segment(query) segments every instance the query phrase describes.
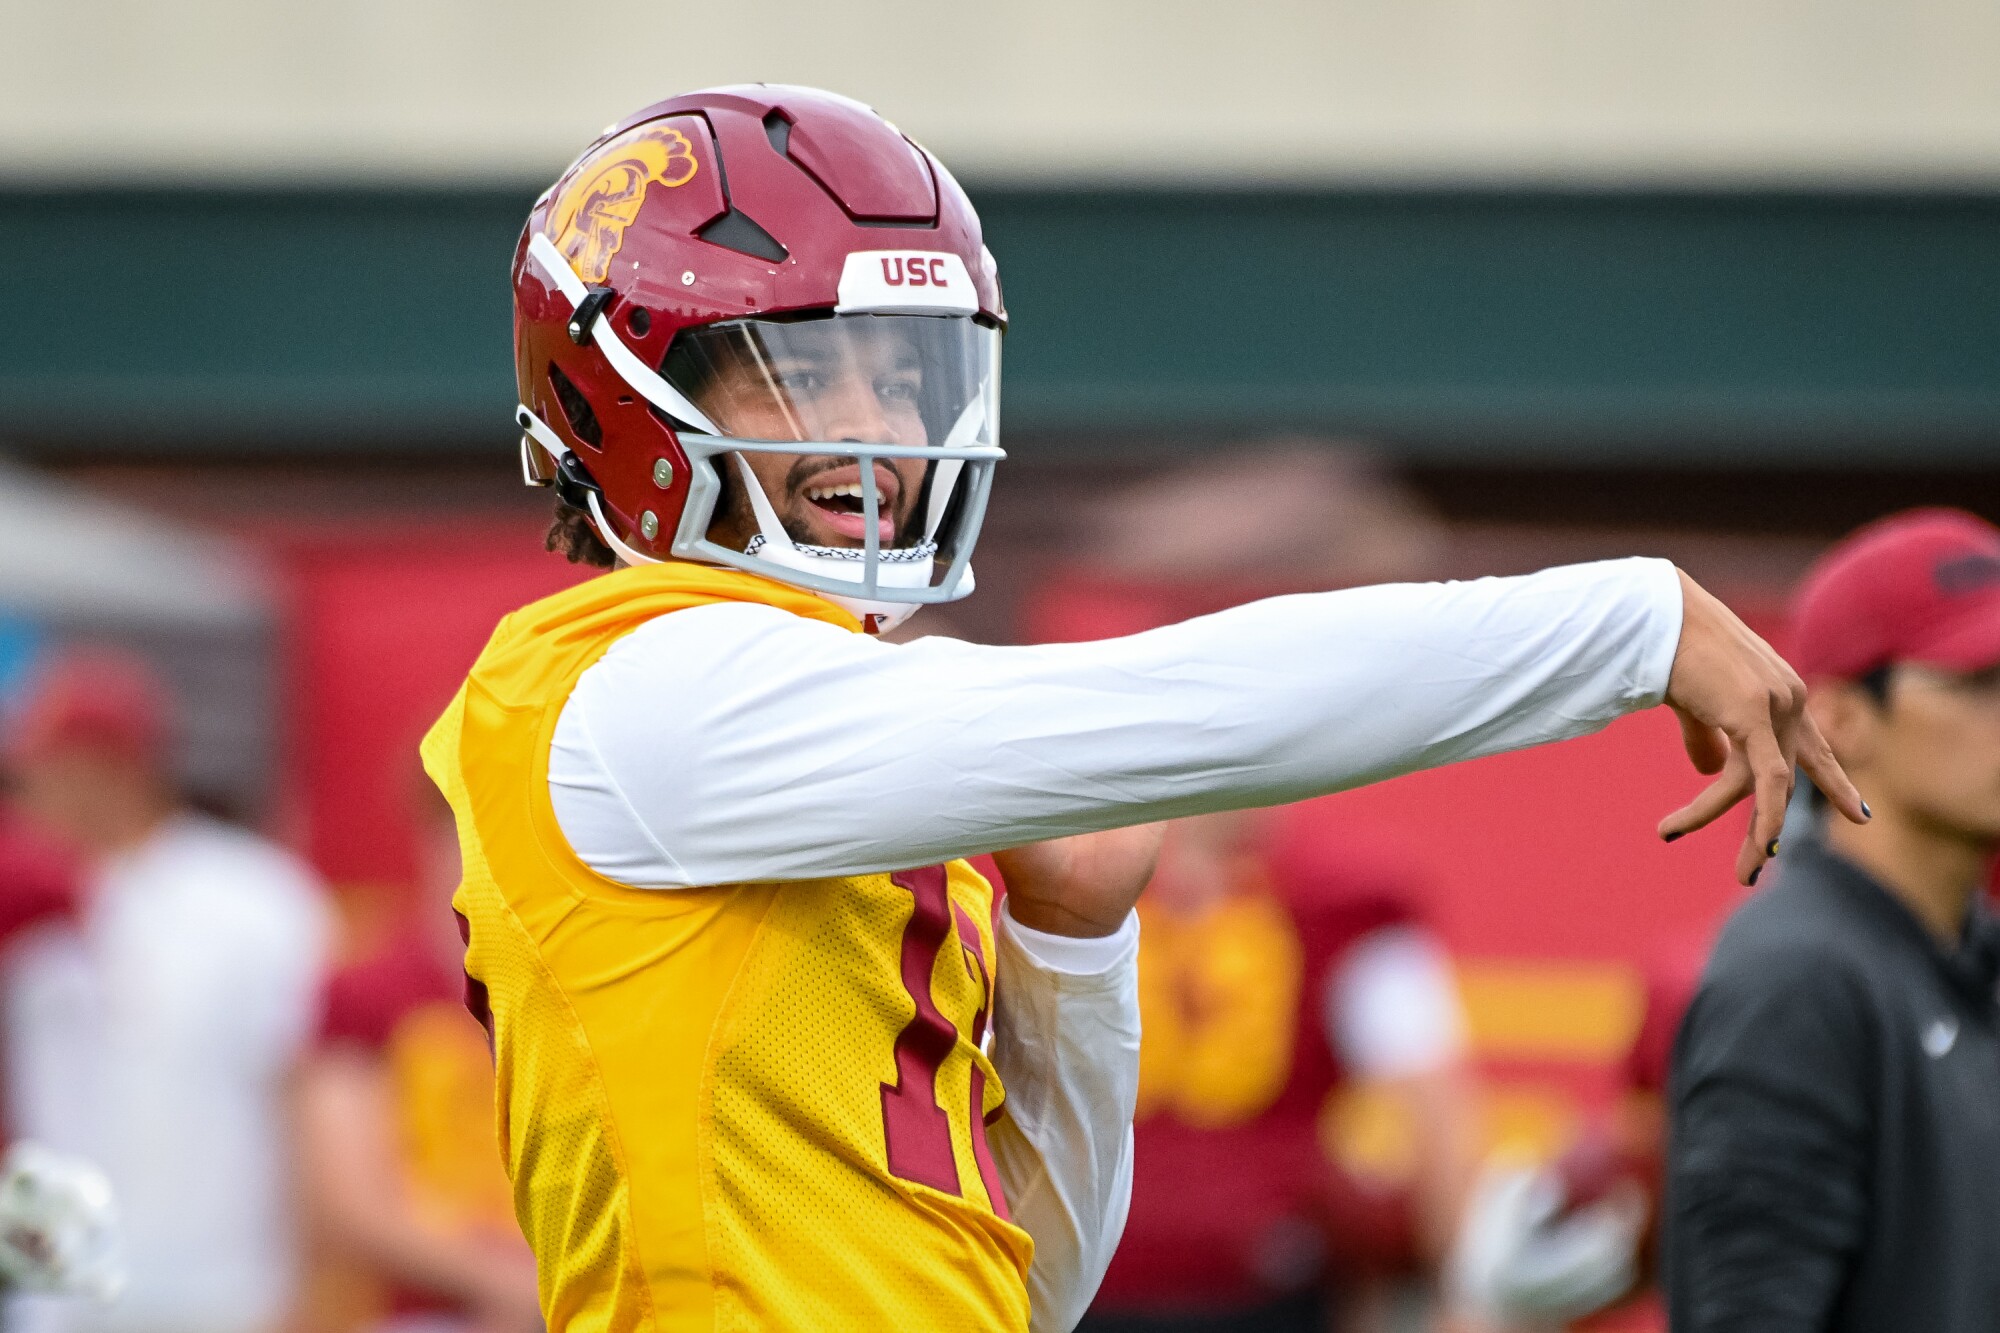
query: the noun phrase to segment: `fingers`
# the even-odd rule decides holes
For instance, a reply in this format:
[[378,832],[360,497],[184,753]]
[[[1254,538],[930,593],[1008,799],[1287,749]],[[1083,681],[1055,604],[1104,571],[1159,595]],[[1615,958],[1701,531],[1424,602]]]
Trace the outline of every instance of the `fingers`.
[[1797,749],[1799,766],[1835,809],[1852,823],[1866,823],[1873,815],[1835,756],[1830,746],[1809,713],[1804,716]]
[[1658,826],[1659,837],[1670,842],[1707,825],[1740,802],[1754,787],[1748,764],[1732,752],[1722,774],[1686,805],[1663,819]]
[[[1793,762],[1786,755],[1776,727],[1753,727],[1732,741],[1723,773],[1690,803],[1661,821],[1658,834],[1668,842],[1712,822],[1747,796],[1752,798],[1752,820],[1737,858],[1736,871],[1739,883],[1754,884],[1764,865],[1776,854],[1795,782]],[[1868,817],[1859,797],[1809,716],[1800,712],[1793,721],[1799,749],[1797,763],[1810,774],[1823,774],[1830,801],[1839,791],[1842,811],[1858,821]]]
[[1795,781],[1795,769],[1772,729],[1753,729],[1744,739],[1744,750],[1753,779],[1753,803],[1751,825],[1738,860],[1739,882],[1752,883],[1762,866],[1776,851]]
[[1667,700],[1675,709],[1687,754],[1697,770],[1716,779],[1691,802],[1659,823],[1659,835],[1670,841],[1709,823],[1747,796],[1753,799],[1750,828],[1737,862],[1739,880],[1750,884],[1775,851],[1798,770],[1803,770],[1849,821],[1865,822],[1869,812],[1806,708],[1806,686],[1784,660],[1722,604],[1682,574],[1683,629],[1668,683]]
[[1659,836],[1668,843],[1709,824],[1739,804],[1747,796],[1754,796],[1751,826],[1737,857],[1736,874],[1739,883],[1751,884],[1772,853],[1780,831],[1789,794],[1789,782],[1774,784],[1769,775],[1761,779],[1741,750],[1733,750],[1723,774],[1702,791],[1692,802],[1664,818],[1658,826]]
[[1658,831],[1663,840],[1671,841],[1707,825],[1748,797],[1752,798],[1751,824],[1737,859],[1736,872],[1739,883],[1750,884],[1775,852],[1794,782],[1792,766],[1783,753],[1774,728],[1769,726],[1748,729],[1740,738],[1733,738],[1720,776],[1690,802],[1661,821]]
[[1683,744],[1691,762],[1698,773],[1711,776],[1721,772],[1728,757],[1728,743],[1726,735],[1718,728],[1702,721],[1686,710],[1675,704],[1673,711],[1681,727]]

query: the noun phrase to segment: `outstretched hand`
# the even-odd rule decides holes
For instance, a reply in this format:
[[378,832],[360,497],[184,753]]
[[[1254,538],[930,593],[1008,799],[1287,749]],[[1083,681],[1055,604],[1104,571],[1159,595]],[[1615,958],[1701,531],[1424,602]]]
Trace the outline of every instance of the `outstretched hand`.
[[1010,913],[1019,924],[1048,933],[1080,937],[1101,937],[1115,932],[1124,922],[1153,873],[1166,825],[1149,824],[1051,840],[993,854],[1005,880]]
[[1752,801],[1751,826],[1735,865],[1740,883],[1751,884],[1775,851],[1794,783],[1795,767],[1802,770],[1843,816],[1858,824],[1871,814],[1805,707],[1806,689],[1796,672],[1730,610],[1682,572],[1683,626],[1665,700],[1679,718],[1686,750],[1697,771],[1716,779],[1693,800],[1661,821],[1658,834],[1668,842],[1708,824],[1749,796]]

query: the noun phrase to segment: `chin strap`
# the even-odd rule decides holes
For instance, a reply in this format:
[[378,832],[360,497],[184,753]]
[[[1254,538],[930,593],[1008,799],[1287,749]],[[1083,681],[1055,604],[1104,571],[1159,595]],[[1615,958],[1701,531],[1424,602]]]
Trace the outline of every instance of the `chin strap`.
[[[621,540],[612,524],[606,519],[601,506],[601,490],[559,436],[531,410],[523,405],[517,408],[516,420],[523,430],[524,470],[533,484],[553,484],[564,502],[588,513],[599,536],[618,558],[632,565],[661,563],[657,558],[638,551]],[[553,482],[541,482],[526,460],[525,453],[532,443],[549,455],[554,471]]]
[[[529,408],[520,405],[515,418],[523,431],[524,472],[533,484],[554,486],[564,501],[587,512],[602,541],[628,566],[663,563],[623,542],[602,511],[600,490],[559,436]],[[813,572],[849,568],[860,552],[794,543],[785,531],[741,453],[733,454],[760,529],[747,545],[745,553],[777,566]],[[869,634],[886,633],[907,621],[920,605],[819,592],[821,596],[855,615]],[[928,579],[936,544],[928,537],[915,548],[877,553],[884,573],[909,571],[916,578],[891,580],[891,585],[922,586]],[[549,458],[553,475],[546,482],[532,466],[526,451],[539,447]]]
[[[744,568],[744,560],[769,567],[782,580],[785,571],[811,577],[792,581],[848,609],[876,633],[904,622],[924,601],[877,599],[876,589],[929,590],[937,537],[966,469],[965,457],[934,458],[925,516],[924,542],[912,549],[883,551],[878,541],[879,498],[869,460],[886,456],[914,456],[906,447],[862,446],[865,534],[861,550],[800,545],[790,539],[739,449],[716,448],[729,443],[765,447],[764,442],[730,441],[699,408],[630,349],[602,315],[608,298],[586,285],[549,237],[536,230],[528,238],[527,253],[574,311],[568,330],[573,341],[594,343],[620,378],[671,420],[695,434],[681,439],[690,460],[729,451],[735,459],[763,540],[741,553],[718,548],[699,527],[708,516],[686,511],[673,547],[677,557]],[[516,413],[523,432],[523,477],[533,485],[555,484],[566,501],[587,511],[604,543],[627,564],[660,563],[622,541],[603,513],[602,492],[558,435],[523,404]],[[1004,456],[997,447],[976,443],[988,423],[984,389],[966,405],[942,445],[979,456],[970,529],[977,533],[993,462]],[[973,591],[968,540],[953,561],[949,593],[922,600],[954,600]],[[534,447],[549,455],[551,468],[538,467]],[[855,586],[859,595],[849,596],[844,586]]]

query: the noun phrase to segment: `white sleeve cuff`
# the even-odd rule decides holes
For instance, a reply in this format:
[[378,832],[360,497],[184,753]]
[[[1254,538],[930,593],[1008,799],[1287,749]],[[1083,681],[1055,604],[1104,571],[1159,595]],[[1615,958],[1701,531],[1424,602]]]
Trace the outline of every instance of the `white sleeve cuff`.
[[1673,664],[1677,657],[1684,614],[1684,602],[1678,566],[1666,559],[1652,558],[1631,561],[1640,567],[1647,591],[1654,603],[1653,610],[1659,629],[1637,667],[1633,702],[1635,709],[1657,706],[1665,701]]
[[989,1143],[1016,1221],[1035,1241],[1029,1276],[1030,1333],[1069,1333],[1087,1310],[1121,1236],[1130,1199],[1140,1037],[1136,913],[1107,938],[1073,939],[1028,929],[1013,920],[1003,904],[996,940],[998,979],[992,1059],[1005,1090],[1007,1112],[989,1130]]
[[1021,925],[1012,915],[1004,896],[1000,912],[1000,926],[1016,943],[1025,959],[1042,971],[1070,977],[1089,978],[1103,977],[1124,967],[1136,955],[1139,932],[1137,911],[1130,912],[1115,932],[1102,937],[1075,937],[1052,934]]

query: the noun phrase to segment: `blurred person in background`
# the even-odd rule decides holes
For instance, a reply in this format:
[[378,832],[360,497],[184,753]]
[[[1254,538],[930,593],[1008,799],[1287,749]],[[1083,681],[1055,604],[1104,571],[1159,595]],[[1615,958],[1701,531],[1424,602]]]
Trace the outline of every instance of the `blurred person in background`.
[[1033,642],[1097,639],[1135,633],[1271,595],[1439,577],[1446,540],[1443,524],[1354,441],[1292,436],[1239,442],[1153,471],[1105,495],[1087,495],[1088,506],[1066,515],[1072,531],[1065,549],[1026,599],[1022,637]]
[[[1451,965],[1443,946],[1419,921],[1408,885],[1360,860],[1275,844],[1267,815],[1235,811],[1170,824],[1157,872],[1140,905],[1141,1061],[1132,1206],[1124,1237],[1084,1329],[1096,1333],[1382,1329],[1381,1275],[1412,1255],[1433,1259],[1451,1233],[1479,1143],[1478,1101],[1465,1062],[1464,1024]],[[1408,1170],[1407,1193],[1347,1174],[1325,1144],[1342,1098],[1406,1130],[1394,1154]]]
[[[0,1165],[0,1292],[41,1292],[82,1296],[101,1301],[114,1296],[124,1280],[111,1188],[95,1164],[16,1136],[14,1126],[0,1119],[0,1129],[9,1143]],[[0,970],[16,950],[33,948],[38,935],[73,928],[81,869],[71,851],[28,824],[5,798],[0,798]]]
[[115,1192],[124,1230],[129,1282],[114,1304],[22,1297],[8,1307],[9,1329],[151,1333],[246,1333],[278,1327],[293,1297],[294,1253],[284,1102],[318,989],[329,924],[319,884],[301,863],[259,837],[192,812],[172,779],[173,704],[161,681],[135,657],[95,652],[58,659],[32,680],[7,740],[8,768],[21,814],[76,847],[84,863],[72,928],[47,930],[10,954],[3,977],[6,1094],[14,1133],[100,1163]]
[[23,814],[9,795],[0,794],[0,948],[12,949],[39,926],[62,926],[73,921],[78,904],[83,870],[78,853]]
[[1832,550],[1806,577],[1795,607],[1794,662],[1812,685],[1810,709],[1875,813],[1865,826],[1822,815],[1788,837],[1775,882],[1740,908],[1728,923],[1682,1024],[1674,1054],[1664,1256],[1669,1315],[1675,1333],[1994,1333],[2000,1322],[2000,933],[1980,896],[2000,840],[2000,529],[1956,510],[1898,514],[1861,530]]
[[494,1091],[492,1055],[482,1030],[465,1005],[463,947],[449,901],[461,878],[457,838],[449,808],[428,782],[412,785],[420,816],[420,892],[405,918],[373,956],[338,970],[328,982],[316,1044],[299,1081],[301,1188],[315,1236],[378,1280],[383,1317],[368,1325],[376,1333],[540,1333],[535,1264],[514,1220],[511,1192],[490,1132]]
[[1638,1026],[1617,1070],[1618,1088],[1608,1104],[1589,1111],[1565,1148],[1552,1160],[1523,1160],[1503,1147],[1493,1153],[1472,1189],[1447,1265],[1447,1287],[1452,1307],[1478,1323],[1506,1329],[1601,1328],[1658,1330],[1665,1322],[1650,1256],[1657,1233],[1664,1140],[1664,1102],[1672,1041],[1692,994],[1710,942],[1705,935],[1670,934],[1649,947],[1640,965],[1641,1001]]

